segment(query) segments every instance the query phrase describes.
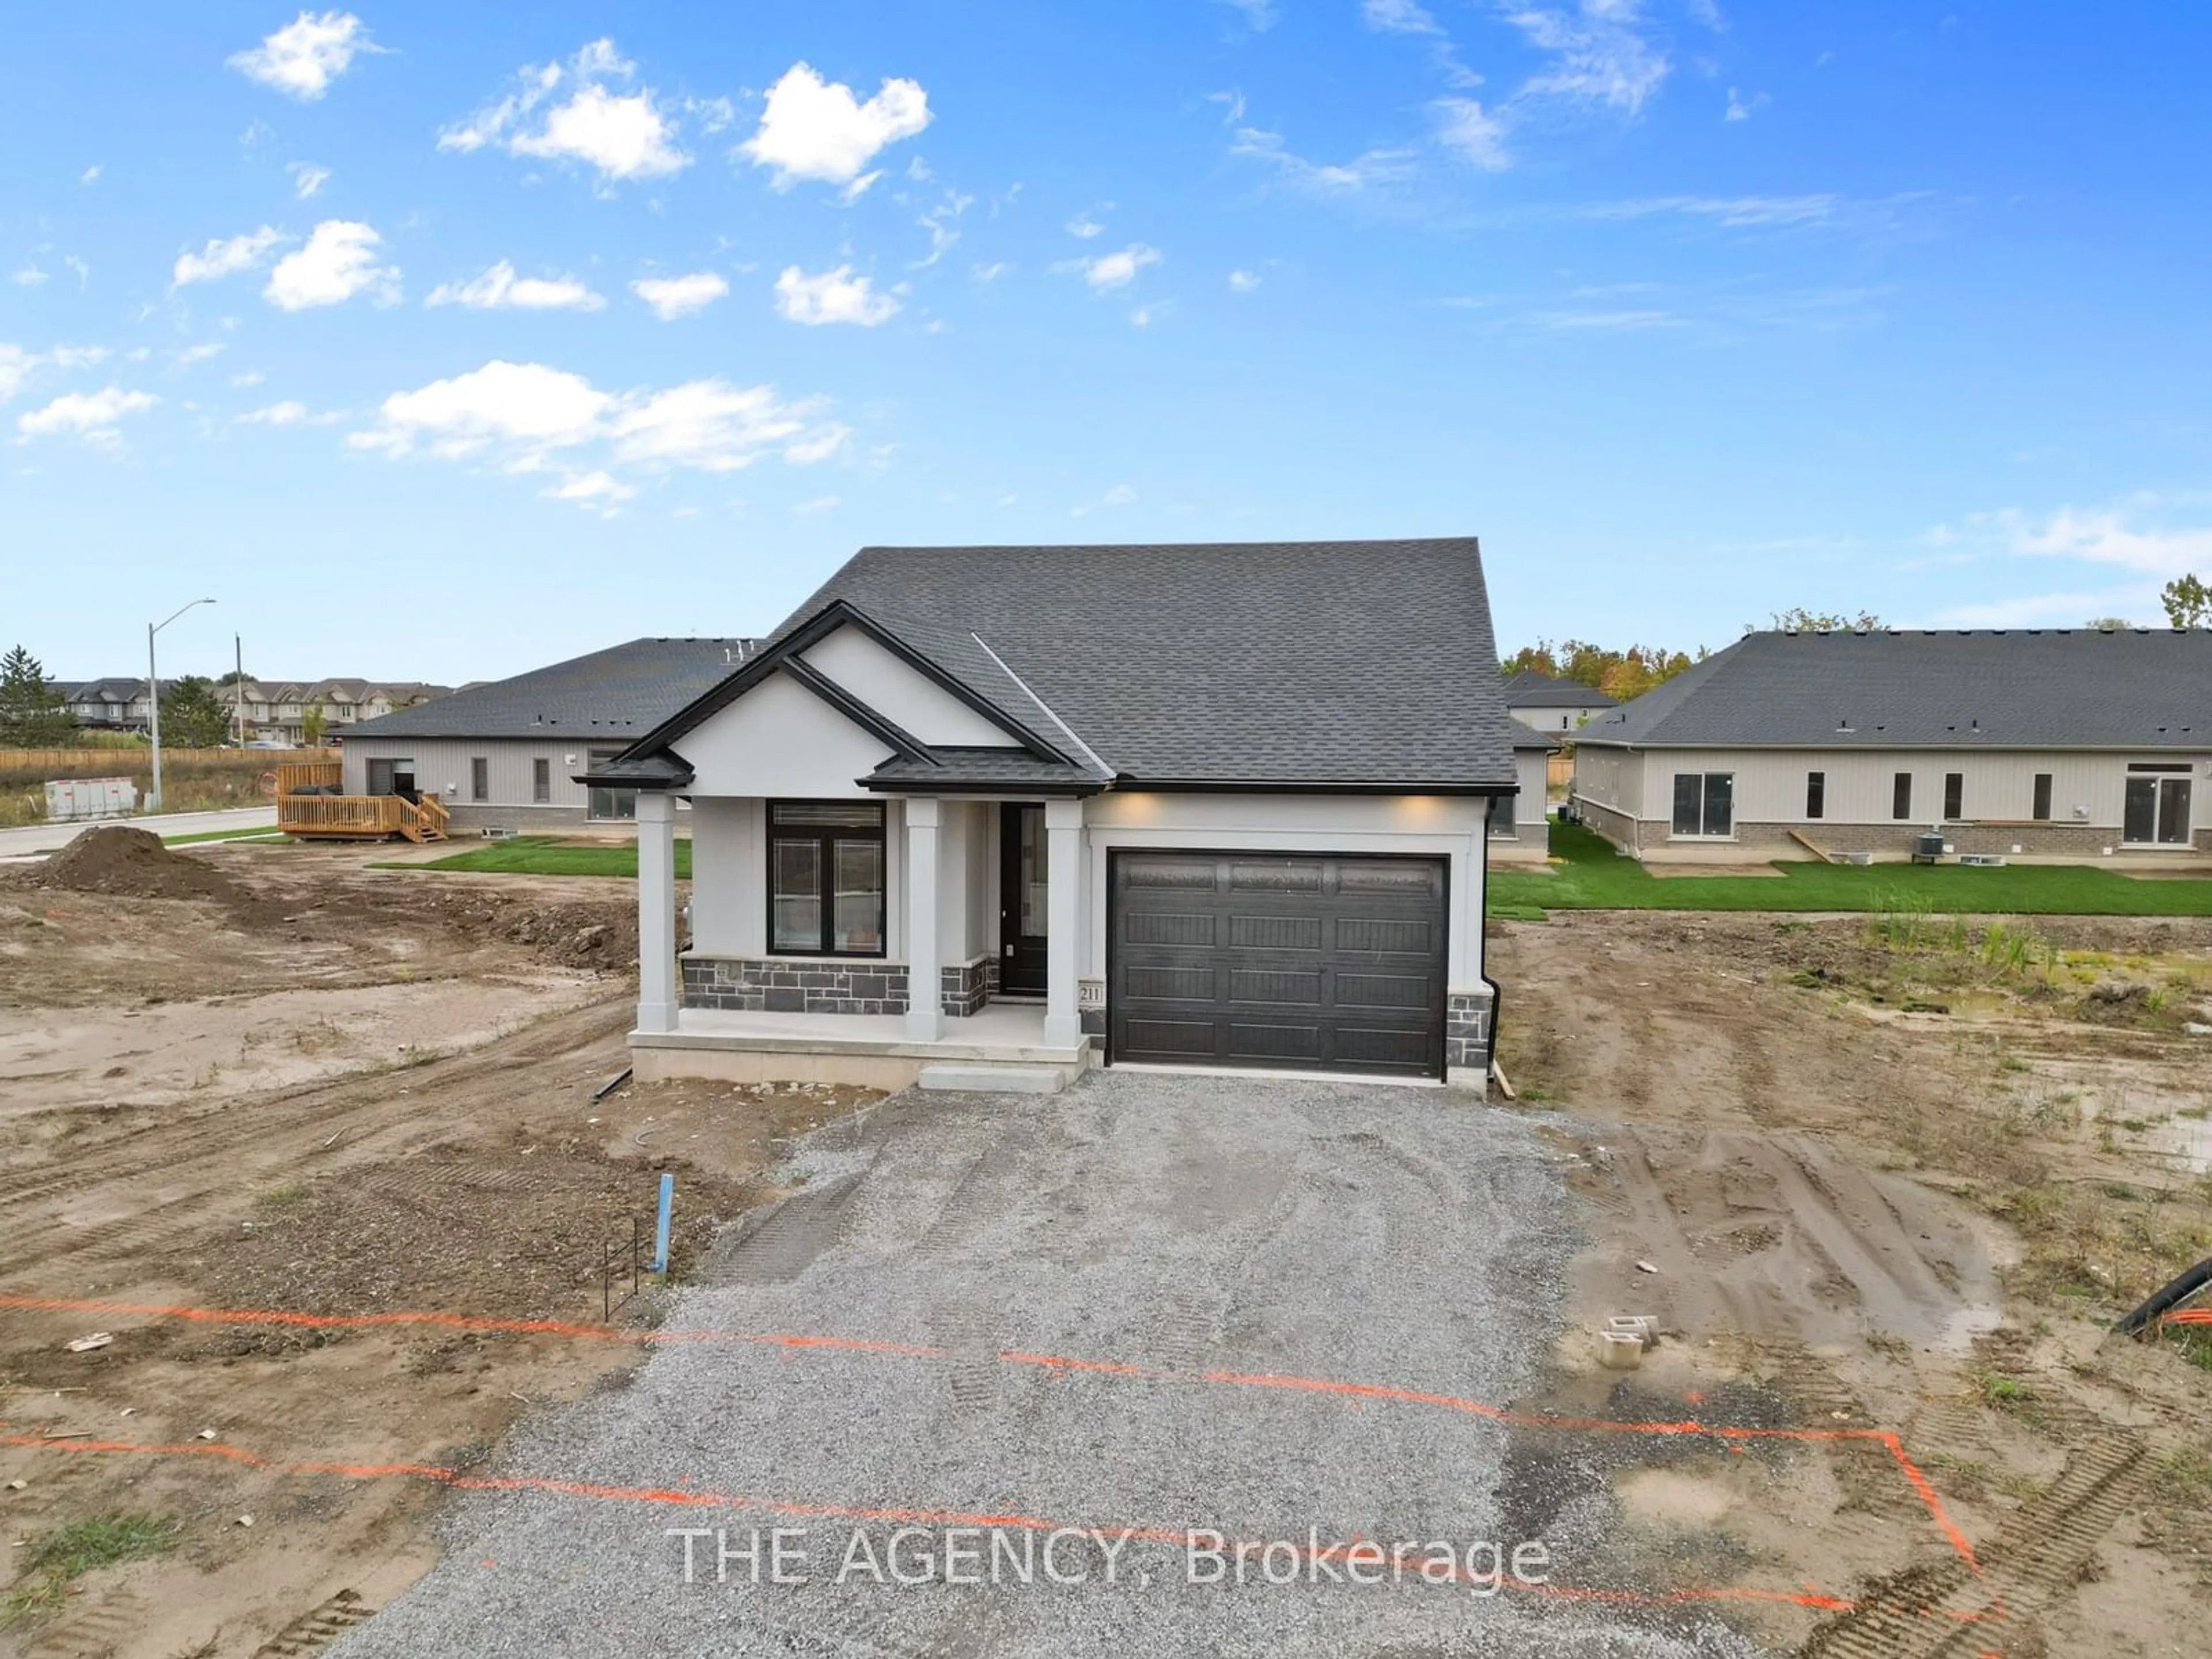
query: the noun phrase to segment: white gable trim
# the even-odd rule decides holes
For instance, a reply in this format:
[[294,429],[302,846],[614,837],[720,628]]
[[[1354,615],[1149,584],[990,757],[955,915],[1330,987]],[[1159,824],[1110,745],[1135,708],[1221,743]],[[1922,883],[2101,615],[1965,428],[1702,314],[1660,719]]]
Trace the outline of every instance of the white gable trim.
[[1022,741],[1006,728],[989,720],[854,626],[843,625],[800,653],[800,659],[862,704],[929,746],[1011,747]]
[[864,729],[787,674],[771,674],[678,738],[678,752],[695,774],[690,795],[797,798],[874,798],[856,781],[892,757],[893,751],[883,740]]

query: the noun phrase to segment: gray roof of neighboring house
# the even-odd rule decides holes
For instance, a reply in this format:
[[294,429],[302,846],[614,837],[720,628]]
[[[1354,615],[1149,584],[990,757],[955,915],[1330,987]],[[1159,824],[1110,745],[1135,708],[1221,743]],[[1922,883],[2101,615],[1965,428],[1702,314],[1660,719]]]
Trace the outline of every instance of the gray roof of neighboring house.
[[[1462,538],[1400,541],[864,549],[840,569],[765,643],[766,651],[840,601],[896,638],[1032,738],[1079,762],[1084,744],[1131,786],[1191,783],[1510,787],[1511,744],[1477,541]],[[679,750],[689,714],[659,736]]]
[[1595,717],[1576,734],[1577,743],[1649,745],[1836,747],[2212,748],[2212,631],[2065,630],[1755,632],[1613,711]]
[[345,728],[346,741],[392,738],[517,738],[540,736],[607,736],[627,743],[650,730],[738,668],[757,642],[733,638],[679,639],[642,638],[506,679],[483,684]]
[[1516,750],[1541,749],[1550,753],[1565,746],[1557,736],[1541,732],[1516,719],[1510,720],[1512,736],[1512,747]]
[[1618,701],[1600,690],[1578,682],[1532,670],[1523,670],[1506,678],[1504,685],[1508,708],[1525,707],[1568,708],[1610,708],[1618,706]]

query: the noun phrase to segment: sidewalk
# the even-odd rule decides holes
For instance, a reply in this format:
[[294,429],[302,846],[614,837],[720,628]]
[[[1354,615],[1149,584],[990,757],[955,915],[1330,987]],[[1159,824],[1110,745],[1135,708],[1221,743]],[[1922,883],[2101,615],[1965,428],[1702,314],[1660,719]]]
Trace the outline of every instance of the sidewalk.
[[276,810],[273,804],[239,809],[32,825],[0,830],[0,858],[42,854],[59,849],[87,829],[101,823],[118,823],[153,831],[164,837],[228,830],[276,827]]

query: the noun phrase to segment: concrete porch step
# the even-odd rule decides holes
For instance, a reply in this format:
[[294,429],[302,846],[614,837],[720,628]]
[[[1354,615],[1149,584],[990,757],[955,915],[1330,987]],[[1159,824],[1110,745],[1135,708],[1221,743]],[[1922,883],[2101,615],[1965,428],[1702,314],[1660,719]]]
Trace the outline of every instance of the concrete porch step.
[[922,1066],[916,1078],[917,1087],[927,1091],[996,1093],[1050,1094],[1060,1092],[1071,1079],[1067,1067],[980,1064],[934,1064]]

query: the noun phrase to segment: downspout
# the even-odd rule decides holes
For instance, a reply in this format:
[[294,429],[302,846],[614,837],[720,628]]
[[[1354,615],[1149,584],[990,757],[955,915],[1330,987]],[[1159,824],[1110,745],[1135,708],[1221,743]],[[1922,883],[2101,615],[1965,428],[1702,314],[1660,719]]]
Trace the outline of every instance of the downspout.
[[1479,976],[1492,995],[1486,1059],[1486,1091],[1489,1082],[1498,1075],[1496,1059],[1502,1006],[1502,988],[1488,972],[1486,939],[1490,867],[1488,860],[1489,840],[1486,825],[1483,839],[1484,874],[1484,914],[1480,924],[1481,931],[1476,942],[1483,965],[1478,969]]

